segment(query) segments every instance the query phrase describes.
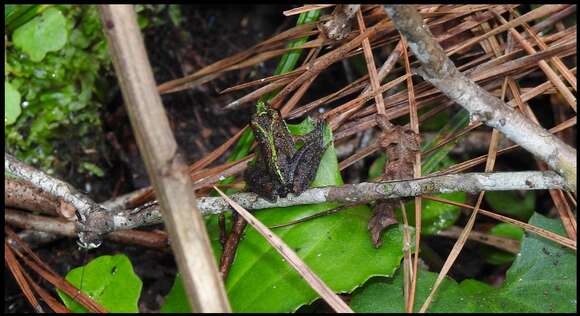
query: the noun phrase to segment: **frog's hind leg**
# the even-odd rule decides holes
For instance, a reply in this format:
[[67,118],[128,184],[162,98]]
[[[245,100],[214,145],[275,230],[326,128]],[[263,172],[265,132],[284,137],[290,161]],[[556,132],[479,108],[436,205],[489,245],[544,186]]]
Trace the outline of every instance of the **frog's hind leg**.
[[261,197],[271,202],[275,201],[277,197],[277,192],[274,192],[274,185],[273,181],[276,181],[270,177],[265,168],[263,164],[259,163],[249,164],[248,168],[244,174],[244,179],[246,182],[246,186],[248,191],[258,194]]
[[292,187],[291,189],[294,194],[299,194],[306,190],[315,177],[323,154],[327,147],[323,147],[322,126],[318,129],[306,135],[309,139],[297,152],[293,158],[291,167],[292,173],[292,178],[289,183]]

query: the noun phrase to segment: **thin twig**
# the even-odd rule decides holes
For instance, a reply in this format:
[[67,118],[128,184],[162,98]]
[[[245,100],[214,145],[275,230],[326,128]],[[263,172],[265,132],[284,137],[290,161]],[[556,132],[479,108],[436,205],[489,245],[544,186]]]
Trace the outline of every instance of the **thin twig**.
[[233,223],[231,231],[225,243],[222,255],[220,261],[219,268],[222,278],[226,281],[231,266],[235,257],[236,252],[237,248],[242,236],[241,236],[247,224],[246,220],[243,217],[236,214],[233,217]]

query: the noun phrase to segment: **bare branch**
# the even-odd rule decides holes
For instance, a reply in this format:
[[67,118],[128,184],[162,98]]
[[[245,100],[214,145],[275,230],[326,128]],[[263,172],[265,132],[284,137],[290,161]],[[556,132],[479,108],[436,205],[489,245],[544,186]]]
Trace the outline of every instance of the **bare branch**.
[[[530,171],[528,172],[468,173],[407,180],[402,180],[380,183],[371,183],[349,184],[337,187],[333,186],[309,189],[298,196],[290,194],[285,198],[280,198],[274,203],[262,199],[251,193],[240,193],[232,195],[231,198],[246,209],[259,209],[328,202],[356,203],[373,201],[379,199],[386,199],[415,196],[425,194],[447,193],[460,191],[474,193],[482,191],[525,190],[560,188],[565,185],[565,180],[553,172],[546,172]],[[223,199],[216,197],[203,197],[198,199],[198,208],[205,214],[220,213],[230,208]]]
[[[79,221],[77,222],[79,234],[79,243],[89,248],[99,247],[101,241],[98,235],[90,231],[91,227],[94,226],[90,220],[92,213],[100,214],[106,212],[104,208],[77,190],[67,183],[52,177],[43,172],[21,162],[11,155],[5,152],[5,170],[20,178],[29,182],[44,192],[56,198],[60,201],[71,205],[76,211],[71,212],[67,217],[65,212],[61,212],[68,220],[72,220],[77,213],[79,217]],[[106,226],[110,223],[99,223],[99,226]]]

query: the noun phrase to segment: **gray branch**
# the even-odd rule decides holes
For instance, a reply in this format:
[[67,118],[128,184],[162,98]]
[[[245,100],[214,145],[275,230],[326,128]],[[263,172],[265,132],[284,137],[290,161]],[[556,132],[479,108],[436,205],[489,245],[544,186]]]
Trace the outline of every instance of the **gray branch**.
[[[563,189],[566,181],[554,171],[528,171],[524,172],[472,173],[435,176],[420,179],[389,181],[391,182],[350,184],[309,189],[297,196],[291,194],[284,198],[280,198],[274,203],[261,198],[255,194],[246,192],[234,194],[230,198],[248,210],[252,210],[329,202],[342,203],[366,203],[381,199],[387,199],[417,196],[423,194],[435,194],[440,193],[463,192],[475,193],[485,191],[526,190]],[[162,214],[156,200],[141,207],[119,211],[113,211],[109,210],[91,214],[98,219],[92,221],[91,231],[102,235],[115,231],[162,223]],[[197,207],[203,215],[219,214],[231,210],[229,205],[222,197],[202,197],[197,199]]]
[[[329,202],[350,204],[355,203],[366,203],[381,199],[410,197],[426,194],[461,192],[477,193],[483,191],[532,190],[563,189],[566,185],[565,179],[553,171],[525,171],[521,172],[472,173],[433,176],[418,179],[389,181],[390,182],[350,184],[309,189],[297,196],[291,194],[274,202],[263,199],[252,193],[244,192],[231,195],[231,199],[247,209],[252,210]],[[95,204],[85,224],[75,226],[79,236],[87,231],[94,235],[101,236],[116,231],[131,229],[143,226],[163,223],[162,213],[157,202],[153,201],[133,209],[115,210]],[[46,188],[46,192],[58,199],[69,201],[88,198],[81,194],[69,185],[19,162],[6,153],[6,169],[19,176],[25,176]],[[202,197],[197,199],[197,207],[203,216],[231,211],[229,204],[221,197]],[[67,190],[50,190],[56,186],[60,187],[64,186]],[[90,200],[86,203],[94,203]]]
[[[380,199],[387,199],[418,196],[424,194],[432,194],[458,192],[464,192],[475,193],[485,191],[528,190],[551,189],[562,189],[565,185],[565,180],[554,172],[525,171],[527,172],[469,173],[437,176],[410,180],[401,180],[378,183],[370,183],[348,184],[341,186],[333,186],[309,189],[298,196],[290,194],[285,198],[280,198],[273,203],[258,197],[252,193],[239,193],[231,195],[231,199],[247,209],[253,210],[277,207],[285,207],[297,205],[314,204],[326,202],[351,203],[361,203],[370,202]],[[198,201],[198,207],[204,215],[220,213],[230,209],[229,204],[220,197],[200,197]]]
[[5,170],[20,178],[29,182],[37,188],[63,202],[71,205],[73,210],[69,213],[61,212],[69,221],[77,214],[79,218],[77,222],[79,234],[79,243],[89,248],[98,247],[102,241],[98,237],[98,233],[91,232],[91,227],[96,226],[87,219],[94,218],[93,214],[98,214],[107,213],[106,209],[99,205],[67,183],[58,179],[52,177],[45,173],[26,164],[21,162],[11,155],[5,152]]

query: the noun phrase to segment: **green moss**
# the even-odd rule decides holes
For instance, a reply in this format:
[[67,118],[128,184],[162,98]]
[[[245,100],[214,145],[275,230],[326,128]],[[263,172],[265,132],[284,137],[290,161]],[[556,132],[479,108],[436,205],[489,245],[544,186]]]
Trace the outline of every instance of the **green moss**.
[[[5,78],[22,97],[21,104],[21,112],[14,124],[5,127],[6,150],[25,162],[36,166],[50,173],[62,174],[74,169],[83,174],[98,174],[100,160],[104,147],[100,109],[107,101],[108,83],[103,80],[105,73],[111,69],[111,63],[96,6],[58,5],[52,6],[6,35],[11,43],[6,50],[6,66]],[[43,29],[49,29],[59,27],[60,46],[53,45],[43,50],[42,54],[32,54],[29,47],[43,46],[42,42],[52,43]],[[44,23],[42,28],[37,27],[39,23]],[[86,168],[87,164],[97,168]]]

